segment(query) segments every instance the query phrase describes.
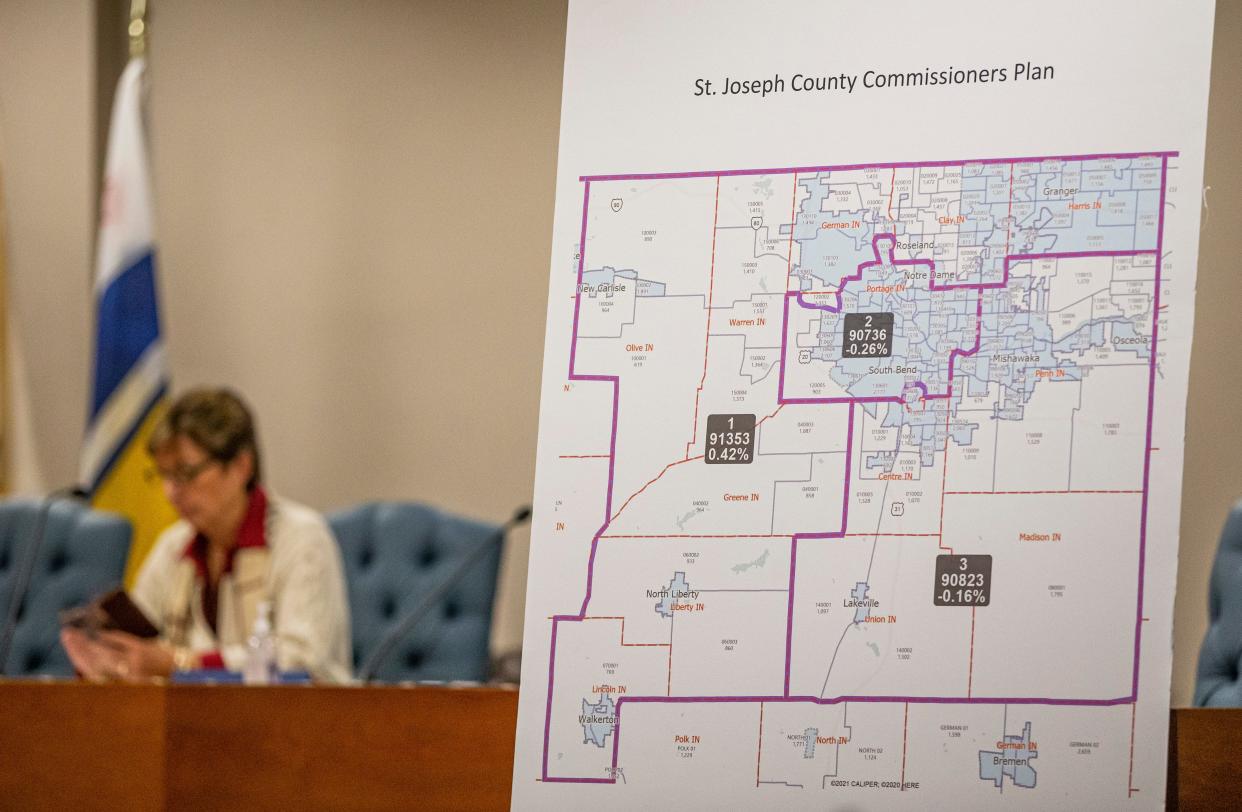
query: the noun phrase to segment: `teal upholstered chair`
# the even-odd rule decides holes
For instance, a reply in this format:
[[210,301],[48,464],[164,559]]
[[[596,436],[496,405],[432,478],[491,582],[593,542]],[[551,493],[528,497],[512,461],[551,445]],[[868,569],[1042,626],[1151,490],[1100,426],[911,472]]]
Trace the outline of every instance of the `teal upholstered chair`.
[[1242,601],[1242,501],[1232,508],[1222,531],[1209,585],[1209,625],[1200,650],[1194,700],[1195,706],[1242,706]]
[[[0,672],[10,676],[73,676],[72,668],[59,641],[59,613],[66,608],[84,604],[101,593],[121,584],[131,537],[130,522],[118,516],[94,511],[78,502],[63,500],[55,502],[49,510],[43,542],[38,549],[25,598],[20,608],[7,663],[0,663]],[[41,506],[37,500],[12,500],[0,502],[0,624],[7,613],[19,571],[25,561]]]
[[412,503],[382,502],[366,504],[331,514],[327,518],[342,548],[351,614],[354,667],[356,673],[410,613],[449,578],[471,553],[483,552],[458,583],[448,590],[375,667],[374,676],[377,681],[438,680],[485,680],[488,675],[488,642],[501,548],[501,528]]

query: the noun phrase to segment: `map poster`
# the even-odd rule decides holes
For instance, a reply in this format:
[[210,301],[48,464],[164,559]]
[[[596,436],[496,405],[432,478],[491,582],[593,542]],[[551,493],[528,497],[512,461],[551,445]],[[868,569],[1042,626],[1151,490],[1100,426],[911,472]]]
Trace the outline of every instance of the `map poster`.
[[570,3],[514,793],[516,809],[1157,809],[1165,799],[1172,620],[1213,8],[1205,2],[918,2]]

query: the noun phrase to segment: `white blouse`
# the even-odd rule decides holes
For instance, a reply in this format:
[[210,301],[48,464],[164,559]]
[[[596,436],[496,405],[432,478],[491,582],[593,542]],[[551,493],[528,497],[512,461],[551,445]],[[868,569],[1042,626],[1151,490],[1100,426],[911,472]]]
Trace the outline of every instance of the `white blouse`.
[[268,494],[265,547],[242,547],[235,549],[232,570],[223,574],[218,586],[217,630],[214,634],[203,613],[203,580],[187,549],[197,532],[184,520],[174,523],[160,535],[140,570],[131,596],[159,629],[163,638],[198,654],[218,652],[228,670],[242,671],[246,656],[246,641],[253,628],[259,602],[270,601],[278,665],[282,671],[308,671],[316,681],[342,683],[351,680],[350,620],[340,550],[324,518],[312,509]]

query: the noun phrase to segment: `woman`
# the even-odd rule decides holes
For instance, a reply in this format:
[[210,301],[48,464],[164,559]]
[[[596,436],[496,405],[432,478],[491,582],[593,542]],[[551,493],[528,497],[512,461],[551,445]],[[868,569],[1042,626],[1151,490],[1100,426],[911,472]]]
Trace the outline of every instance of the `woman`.
[[349,615],[339,549],[324,519],[312,510],[268,494],[261,484],[261,467],[253,420],[241,399],[226,389],[199,389],[184,394],[163,414],[147,444],[167,497],[182,518],[161,534],[140,570],[131,597],[161,632],[159,638],[148,641],[120,631],[101,632],[95,640],[72,628],[62,629],[62,642],[76,668],[89,679],[135,681],[171,675],[174,671],[219,668],[241,671],[246,658],[246,641],[253,629],[261,602],[270,604],[278,665],[282,671],[307,671],[317,680],[342,683],[350,678]]

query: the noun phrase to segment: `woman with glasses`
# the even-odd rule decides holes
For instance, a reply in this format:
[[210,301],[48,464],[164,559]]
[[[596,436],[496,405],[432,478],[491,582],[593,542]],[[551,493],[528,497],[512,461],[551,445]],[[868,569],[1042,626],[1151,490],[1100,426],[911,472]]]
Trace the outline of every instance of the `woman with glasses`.
[[147,444],[166,495],[181,518],[160,535],[140,571],[131,595],[161,634],[151,641],[118,631],[106,631],[93,638],[75,628],[62,629],[62,642],[76,668],[89,679],[136,681],[171,675],[174,671],[223,668],[240,672],[247,661],[246,643],[265,603],[275,644],[277,664],[281,671],[307,671],[316,681],[343,682],[350,678],[349,615],[339,549],[324,519],[313,510],[267,493],[261,483],[260,457],[252,417],[240,398],[226,389],[197,389],[183,394],[160,419]]

